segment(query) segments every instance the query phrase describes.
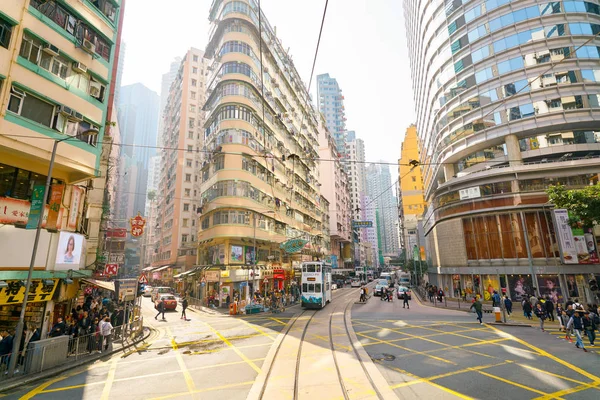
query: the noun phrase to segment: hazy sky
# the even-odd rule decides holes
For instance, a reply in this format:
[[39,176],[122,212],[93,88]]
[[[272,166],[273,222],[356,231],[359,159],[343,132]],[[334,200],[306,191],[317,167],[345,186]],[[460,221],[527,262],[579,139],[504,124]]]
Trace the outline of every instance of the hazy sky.
[[[398,0],[330,0],[311,90],[316,98],[316,74],[327,73],[337,79],[344,93],[348,130],[356,130],[358,137],[365,140],[367,161],[383,160],[396,163],[405,129],[414,121],[411,80],[405,36],[402,2]],[[123,85],[140,82],[159,93],[161,75],[167,71],[173,58],[184,54],[189,47],[204,48],[208,40],[209,25],[208,14],[212,0],[127,0],[123,36],[127,47],[124,70]],[[288,46],[296,67],[304,82],[308,85],[325,0],[261,0],[261,7],[271,25],[277,27],[277,34],[287,50]],[[393,167],[392,176],[397,175]]]

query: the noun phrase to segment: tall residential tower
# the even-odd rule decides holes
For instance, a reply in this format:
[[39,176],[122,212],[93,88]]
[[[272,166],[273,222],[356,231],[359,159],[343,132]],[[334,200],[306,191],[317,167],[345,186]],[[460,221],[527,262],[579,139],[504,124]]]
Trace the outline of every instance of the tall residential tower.
[[327,127],[334,139],[337,151],[344,158],[346,151],[346,120],[344,108],[344,97],[336,79],[327,74],[322,74],[317,76],[317,95],[319,103],[319,111],[324,115]]

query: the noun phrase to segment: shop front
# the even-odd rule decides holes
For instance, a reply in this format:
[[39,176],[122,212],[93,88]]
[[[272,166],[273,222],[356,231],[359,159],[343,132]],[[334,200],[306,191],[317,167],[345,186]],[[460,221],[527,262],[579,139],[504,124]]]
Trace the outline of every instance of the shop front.
[[220,303],[220,284],[221,270],[219,269],[217,270],[214,269],[210,270],[205,270],[201,282],[201,294],[204,304],[213,304],[217,307]]
[[284,287],[285,281],[285,273],[284,269],[280,268],[274,268],[273,271],[273,290],[281,291]]

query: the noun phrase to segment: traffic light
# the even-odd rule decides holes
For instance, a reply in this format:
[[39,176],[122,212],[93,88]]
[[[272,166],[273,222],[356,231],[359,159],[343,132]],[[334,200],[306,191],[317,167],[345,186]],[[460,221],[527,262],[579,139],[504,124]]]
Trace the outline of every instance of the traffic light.
[[137,293],[136,297],[142,296],[144,292],[144,287],[146,286],[142,283],[139,283],[138,281],[137,288]]
[[595,279],[593,279],[589,281],[590,290],[594,291],[598,291],[599,290],[597,282]]

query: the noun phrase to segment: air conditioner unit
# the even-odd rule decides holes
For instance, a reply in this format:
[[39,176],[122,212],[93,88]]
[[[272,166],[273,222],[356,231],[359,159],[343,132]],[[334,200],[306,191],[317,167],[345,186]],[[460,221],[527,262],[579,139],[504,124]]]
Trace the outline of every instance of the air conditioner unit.
[[87,67],[85,64],[78,62],[73,62],[72,67],[75,72],[83,74],[87,72]]
[[91,54],[95,53],[96,49],[95,46],[95,44],[90,41],[86,39],[84,39],[81,47],[83,50]]
[[99,83],[92,81],[90,83],[89,90],[90,96],[98,98],[101,94],[101,86]]
[[64,115],[69,116],[71,115],[73,111],[72,109],[68,107],[63,105],[59,105],[57,108],[57,112]]
[[55,46],[51,44],[45,44],[42,50],[47,54],[54,56],[58,56],[60,52],[58,48],[58,47]]
[[71,119],[72,119],[76,121],[83,121],[83,116],[82,114],[75,111],[76,110],[71,110]]

